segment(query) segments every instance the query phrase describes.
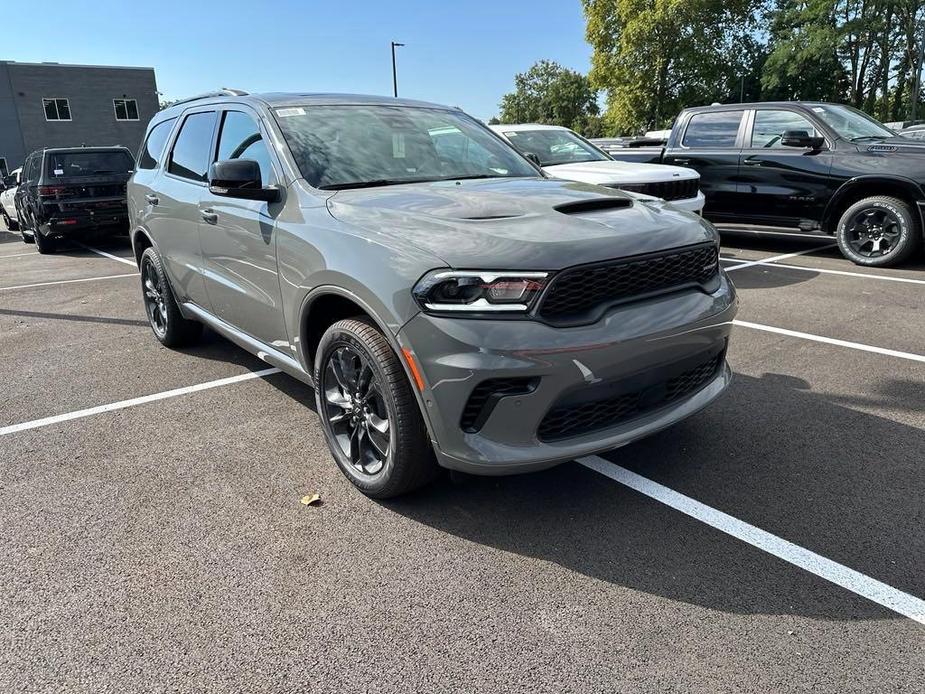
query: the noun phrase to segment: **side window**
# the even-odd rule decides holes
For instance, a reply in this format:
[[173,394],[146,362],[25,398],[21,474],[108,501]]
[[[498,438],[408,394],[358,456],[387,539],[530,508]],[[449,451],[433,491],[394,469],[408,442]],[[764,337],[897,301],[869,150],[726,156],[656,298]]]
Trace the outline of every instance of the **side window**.
[[177,119],[173,118],[162,122],[155,125],[149,133],[138,155],[138,169],[153,169],[157,168],[167,140],[176,120]]
[[169,173],[185,178],[201,182],[206,181],[212,143],[212,136],[216,115],[214,111],[190,114],[184,121],[171,153],[168,168]]
[[790,130],[804,131],[810,136],[816,136],[816,130],[810,121],[801,115],[790,111],[776,110],[758,110],[755,115],[751,144],[751,148],[774,148],[781,147],[781,139],[784,132]]
[[687,126],[682,143],[685,147],[698,148],[735,148],[737,135],[743,111],[739,110],[733,111],[726,111],[699,113],[692,116]]
[[268,185],[276,182],[269,152],[257,124],[251,116],[239,111],[226,111],[224,115],[219,139],[217,160],[248,159],[256,161],[260,166],[262,185]]

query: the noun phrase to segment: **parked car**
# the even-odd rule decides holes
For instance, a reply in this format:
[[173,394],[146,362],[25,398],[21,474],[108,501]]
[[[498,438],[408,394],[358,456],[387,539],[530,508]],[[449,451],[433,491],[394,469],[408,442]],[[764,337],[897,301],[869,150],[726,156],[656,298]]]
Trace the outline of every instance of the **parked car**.
[[19,179],[22,167],[15,169],[3,178],[0,193],[0,216],[3,220],[7,229],[11,231],[18,231],[18,216],[14,200],[17,189],[19,185]]
[[614,160],[610,155],[569,129],[552,125],[522,124],[518,125],[495,125],[490,127],[504,137],[522,153],[530,157],[549,175],[559,178],[584,182],[664,199],[681,209],[698,213],[704,205],[704,197],[699,190],[699,175],[693,170],[680,167],[651,164],[630,164]]
[[203,323],[278,368],[315,387],[315,404],[331,454],[347,478],[367,495],[387,498],[425,484],[441,466],[483,474],[526,472],[615,447],[667,427],[708,405],[731,381],[725,354],[736,303],[734,290],[718,263],[718,236],[710,223],[657,201],[638,200],[619,191],[547,177],[484,125],[457,109],[420,102],[380,97],[294,94],[251,95],[230,91],[187,100],[158,113],[149,126],[128,191],[133,250],[140,268],[143,305],[156,338],[171,348],[195,340]]
[[898,134],[903,137],[917,140],[921,140],[925,139],[925,124],[916,124],[900,130]]
[[23,167],[22,180],[15,197],[23,241],[35,243],[40,253],[53,253],[58,240],[95,234],[123,234],[127,231],[126,184],[134,167],[134,160],[130,151],[123,147],[80,147],[45,149],[34,152],[27,157]]
[[820,231],[834,236],[843,255],[861,266],[892,266],[912,257],[922,249],[925,196],[925,149],[915,141],[901,137],[861,111],[845,105],[817,102],[777,102],[721,105],[687,109],[678,116],[666,146],[623,150],[612,155],[622,160],[687,165],[700,172],[702,189],[706,197],[704,214],[713,221],[737,225],[748,224],[794,231]]

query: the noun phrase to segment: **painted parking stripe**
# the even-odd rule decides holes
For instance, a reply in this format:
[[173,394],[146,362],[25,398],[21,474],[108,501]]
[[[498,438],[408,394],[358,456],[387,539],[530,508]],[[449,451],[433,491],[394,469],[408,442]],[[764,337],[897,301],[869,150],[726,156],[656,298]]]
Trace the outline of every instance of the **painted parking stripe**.
[[784,254],[758,260],[745,262],[739,265],[725,268],[727,272],[761,264],[766,264],[781,260],[805,255],[832,248],[837,247],[837,244],[832,243],[807,249],[801,251]]
[[89,246],[78,241],[74,241],[80,246],[92,252],[104,257],[126,264],[137,267],[136,261],[114,255],[96,248]]
[[113,275],[67,280],[63,280],[46,282],[12,286],[8,287],[0,287],[0,291],[6,291],[56,285],[87,282],[110,279],[132,277],[136,277],[140,274],[138,272],[125,274]]
[[925,363],[925,355],[899,351],[885,348],[807,333],[735,319],[731,323],[737,326],[809,340],[894,357]]
[[738,519],[598,456],[590,456],[576,460],[582,465],[739,540],[759,549],[897,613],[925,625],[925,601]]
[[0,436],[11,434],[23,431],[122,409],[187,394],[201,391],[272,375],[281,372],[276,367],[262,370],[179,388],[90,408],[7,426],[0,428]]
[[[911,278],[887,276],[875,274],[826,269],[817,267],[799,266],[766,261],[757,261],[752,264],[758,266],[766,265],[765,266],[796,270],[860,278],[917,284],[925,285],[925,280],[913,279]],[[723,260],[732,260],[724,258]]]

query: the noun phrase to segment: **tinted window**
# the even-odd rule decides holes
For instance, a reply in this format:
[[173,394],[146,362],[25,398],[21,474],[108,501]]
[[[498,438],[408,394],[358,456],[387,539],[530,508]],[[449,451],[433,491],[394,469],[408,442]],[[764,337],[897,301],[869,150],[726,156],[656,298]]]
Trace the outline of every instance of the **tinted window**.
[[138,162],[138,168],[143,169],[153,169],[157,167],[164,149],[165,145],[176,119],[169,119],[158,124],[150,131],[139,155]]
[[711,148],[735,147],[742,111],[721,111],[695,114],[690,120],[684,135],[683,144],[688,147]]
[[[303,176],[312,186],[331,189],[465,178],[524,177],[537,176],[537,172],[508,145],[497,138],[481,124],[458,110],[450,110],[377,105],[337,106],[320,105],[279,108],[275,112],[284,135]],[[436,143],[442,133],[453,136],[455,142]]]
[[257,125],[253,118],[243,112],[229,111],[224,115],[219,142],[217,160],[248,159],[256,161],[260,167],[262,181],[264,185],[274,183],[275,179],[268,150]]
[[190,115],[184,121],[172,151],[168,169],[169,173],[196,181],[206,181],[211,149],[215,112],[203,112]]
[[523,153],[532,153],[538,157],[542,166],[550,166],[561,164],[609,160],[604,154],[569,130],[542,129],[529,131],[522,130],[516,131],[504,131],[504,134],[514,147]]
[[803,131],[809,136],[816,136],[816,131],[812,123],[802,116],[794,112],[778,110],[760,110],[756,112],[751,141],[751,148],[775,148],[782,147],[781,142],[782,136],[785,131]]
[[79,177],[131,172],[134,167],[134,162],[131,156],[125,150],[101,151],[77,151],[50,153],[46,154],[46,168],[45,177],[49,179],[67,177]]

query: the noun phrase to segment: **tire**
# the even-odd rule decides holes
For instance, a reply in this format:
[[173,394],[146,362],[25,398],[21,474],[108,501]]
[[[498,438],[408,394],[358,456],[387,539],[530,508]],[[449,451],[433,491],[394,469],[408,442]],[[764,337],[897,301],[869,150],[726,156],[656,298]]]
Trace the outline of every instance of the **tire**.
[[179,309],[174,297],[161,261],[157,252],[152,246],[144,251],[140,262],[142,298],[146,314],[156,338],[166,347],[175,348],[191,344],[201,336],[202,326],[199,322],[184,318]]
[[5,226],[8,231],[15,231],[19,230],[19,224],[11,219],[8,214],[4,208],[0,208],[0,216],[2,216]]
[[874,196],[859,201],[846,209],[839,220],[836,230],[836,239],[840,250],[845,257],[858,265],[870,267],[887,267],[899,264],[910,258],[921,247],[922,231],[916,213],[909,204],[900,199],[887,196]]
[[56,249],[55,241],[46,237],[37,229],[37,225],[33,224],[32,230],[33,238],[36,248],[40,254],[51,254],[55,253]]
[[[417,489],[433,480],[439,470],[432,452],[426,428],[410,382],[398,357],[378,328],[365,318],[340,320],[327,329],[318,345],[314,367],[316,406],[326,440],[334,458],[344,475],[365,495],[380,499],[394,497]],[[355,393],[346,392],[353,387],[345,364],[352,364],[352,373],[357,374]],[[387,445],[383,454],[386,436],[382,428],[383,418],[387,427]],[[354,401],[349,398],[350,394],[360,394]]]

